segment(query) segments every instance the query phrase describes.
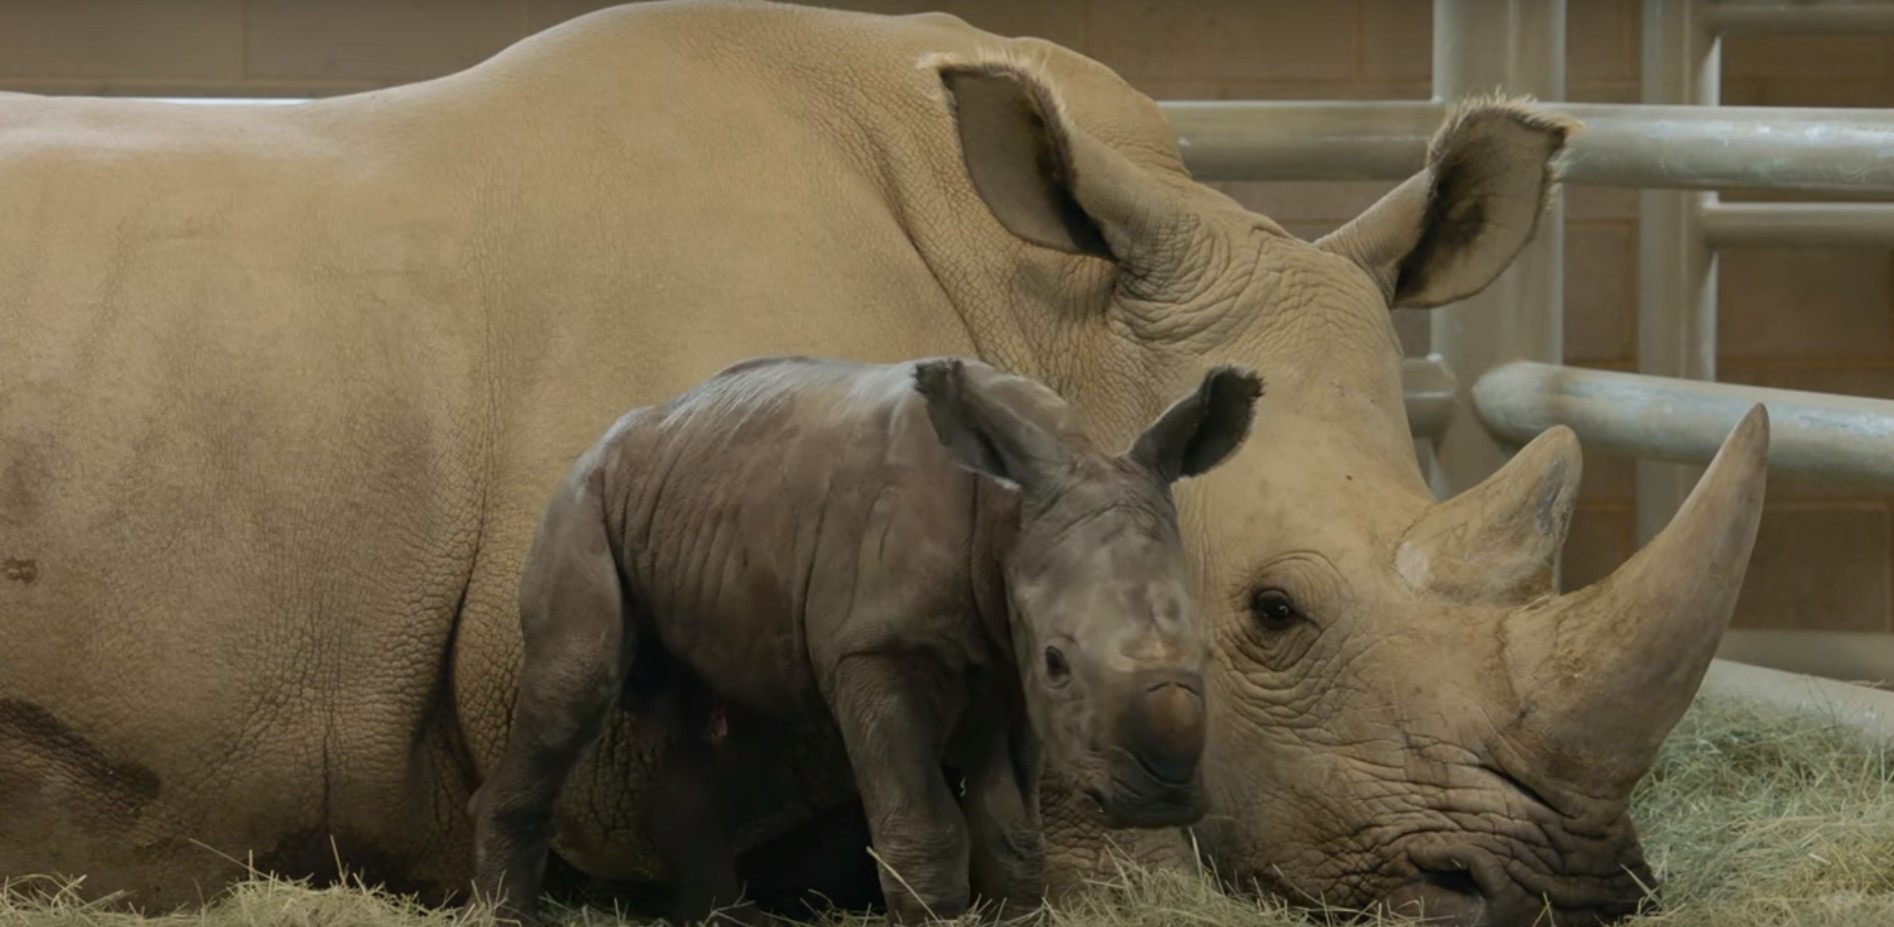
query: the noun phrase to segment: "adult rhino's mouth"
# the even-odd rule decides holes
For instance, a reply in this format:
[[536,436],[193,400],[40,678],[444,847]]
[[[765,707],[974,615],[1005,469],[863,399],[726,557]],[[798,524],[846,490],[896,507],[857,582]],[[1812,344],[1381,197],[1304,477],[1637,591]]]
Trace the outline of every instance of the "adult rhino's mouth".
[[1183,826],[1196,822],[1205,812],[1208,801],[1200,775],[1194,775],[1180,782],[1150,774],[1130,761],[1113,765],[1108,771],[1081,784],[1079,790],[1107,827],[1114,829]]
[[1351,853],[1311,849],[1253,868],[1222,858],[1212,860],[1230,891],[1277,898],[1339,916],[1356,913],[1372,923],[1376,917],[1424,918],[1424,924],[1446,927],[1600,927],[1657,907],[1646,888],[1656,883],[1634,839],[1581,837],[1562,831],[1549,834],[1543,842],[1500,837],[1488,832],[1449,830],[1405,835]]
[[1424,918],[1426,923],[1468,927],[1507,927],[1550,924],[1562,927],[1598,927],[1656,908],[1645,888],[1655,880],[1636,851],[1627,862],[1585,867],[1583,857],[1562,859],[1566,870],[1555,874],[1524,860],[1535,851],[1521,847],[1487,847],[1478,838],[1441,837],[1418,838],[1405,852],[1414,875],[1386,892],[1369,907],[1392,915]]
[[1153,798],[1138,796],[1128,798],[1118,791],[1110,791],[1088,786],[1084,792],[1091,806],[1101,817],[1105,826],[1112,829],[1149,828],[1187,825],[1201,818],[1206,806],[1201,790],[1168,790],[1164,796]]

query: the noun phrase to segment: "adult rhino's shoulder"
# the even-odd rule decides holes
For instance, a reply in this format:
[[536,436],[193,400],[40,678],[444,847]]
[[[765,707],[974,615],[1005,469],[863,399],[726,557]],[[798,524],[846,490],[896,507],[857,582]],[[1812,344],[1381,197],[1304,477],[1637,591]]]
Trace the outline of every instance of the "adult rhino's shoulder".
[[[853,115],[912,119],[921,111],[893,102],[926,85],[929,71],[949,63],[1003,63],[1040,76],[1057,89],[1066,117],[1147,168],[1184,174],[1173,130],[1154,100],[1132,87],[1109,67],[1077,51],[1038,37],[1003,35],[982,29],[950,13],[934,12],[895,15],[756,0],[679,0],[611,7],[578,17],[516,43],[494,59],[494,67],[555,71],[565,76],[636,72],[635,86],[661,81],[715,79],[733,88],[766,85],[773,100],[794,109],[795,85],[813,82],[827,95],[837,81],[884,105],[854,108]],[[722,62],[717,71],[681,77],[678,65],[715,60]],[[626,54],[633,47],[667,60],[672,49],[687,48],[691,53],[676,60],[644,62],[645,56]],[[922,92],[943,105],[947,99],[936,87]],[[541,81],[535,83],[567,94],[567,87]]]

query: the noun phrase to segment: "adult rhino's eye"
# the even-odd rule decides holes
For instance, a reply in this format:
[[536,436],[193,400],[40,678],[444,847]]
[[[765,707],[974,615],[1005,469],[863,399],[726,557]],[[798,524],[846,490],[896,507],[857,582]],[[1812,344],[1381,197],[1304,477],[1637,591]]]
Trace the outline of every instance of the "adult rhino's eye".
[[1062,684],[1070,677],[1070,670],[1062,653],[1055,647],[1048,646],[1044,652],[1044,657],[1047,675],[1050,681],[1055,684]]
[[1304,619],[1302,615],[1288,595],[1277,589],[1259,589],[1252,594],[1250,606],[1253,619],[1259,628],[1265,631],[1278,633],[1289,630]]

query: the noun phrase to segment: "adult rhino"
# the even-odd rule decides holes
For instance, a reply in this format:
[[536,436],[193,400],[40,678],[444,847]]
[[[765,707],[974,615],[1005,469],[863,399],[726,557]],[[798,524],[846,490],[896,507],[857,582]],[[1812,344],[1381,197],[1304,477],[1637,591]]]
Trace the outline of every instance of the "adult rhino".
[[[88,894],[123,890],[147,906],[189,902],[240,874],[236,858],[295,875],[341,859],[397,887],[456,892],[470,875],[468,795],[499,756],[519,659],[518,576],[540,510],[574,456],[627,405],[654,402],[743,357],[794,352],[875,361],[965,353],[1044,380],[1072,400],[1091,433],[1118,446],[1214,363],[1245,364],[1270,381],[1253,444],[1179,498],[1212,654],[1203,851],[1229,883],[1344,905],[1421,902],[1466,924],[1517,924],[1550,903],[1565,924],[1608,918],[1634,904],[1650,877],[1626,810],[1628,794],[1695,690],[1741,583],[1761,504],[1766,421],[1746,418],[1670,528],[1608,579],[1561,597],[1550,580],[1581,473],[1572,433],[1547,431],[1482,486],[1437,505],[1416,473],[1389,307],[1433,307],[1476,293],[1504,269],[1533,229],[1571,125],[1504,102],[1466,105],[1439,130],[1424,170],[1335,234],[1309,244],[1189,178],[1161,110],[1098,63],[1041,41],[1000,39],[940,14],[893,18],[743,2],[700,2],[613,8],[549,29],[462,73],[403,87],[289,107],[184,107],[133,101],[0,97],[0,635],[0,873],[83,873]],[[569,785],[553,848],[572,867],[606,879],[661,878],[630,822],[655,746],[622,717]],[[1097,863],[1104,839],[1081,803],[1048,800],[1048,853],[1069,883]],[[844,765],[819,756],[787,786],[812,810],[848,802]],[[749,828],[758,845],[797,823],[792,815]]]

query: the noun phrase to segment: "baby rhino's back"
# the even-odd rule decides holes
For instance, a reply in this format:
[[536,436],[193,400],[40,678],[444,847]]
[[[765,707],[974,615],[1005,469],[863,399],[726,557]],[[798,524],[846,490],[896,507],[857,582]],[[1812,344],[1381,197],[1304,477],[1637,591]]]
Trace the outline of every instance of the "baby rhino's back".
[[667,653],[694,668],[722,697],[770,714],[800,713],[818,707],[807,636],[875,633],[889,586],[965,593],[964,570],[973,494],[971,478],[954,466],[940,445],[913,384],[913,365],[867,365],[825,359],[771,358],[736,364],[672,400],[633,416],[615,442],[610,469],[625,479],[626,562],[643,623]]

